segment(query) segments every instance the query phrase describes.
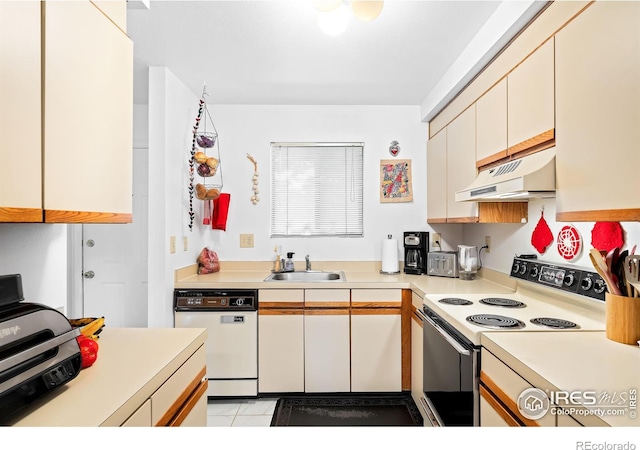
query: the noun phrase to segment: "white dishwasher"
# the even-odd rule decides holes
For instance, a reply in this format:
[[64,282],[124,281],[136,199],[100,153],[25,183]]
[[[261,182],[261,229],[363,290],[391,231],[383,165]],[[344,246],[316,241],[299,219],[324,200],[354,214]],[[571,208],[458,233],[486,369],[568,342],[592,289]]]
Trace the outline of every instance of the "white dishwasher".
[[257,290],[248,290],[176,289],[174,293],[174,316],[176,328],[207,328],[206,355],[206,376],[208,380],[207,397],[257,397],[258,387],[258,329],[257,311],[258,295]]

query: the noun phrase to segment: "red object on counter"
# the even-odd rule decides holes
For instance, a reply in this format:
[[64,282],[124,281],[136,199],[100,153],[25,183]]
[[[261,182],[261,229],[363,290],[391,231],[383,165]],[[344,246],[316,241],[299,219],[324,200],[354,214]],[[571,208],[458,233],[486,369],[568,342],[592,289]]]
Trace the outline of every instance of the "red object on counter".
[[532,234],[531,243],[537,251],[541,254],[545,252],[548,247],[554,240],[553,234],[544,218],[544,213],[542,212],[539,220]]
[[591,243],[594,248],[600,251],[604,251],[608,252],[615,248],[620,248],[624,245],[623,230],[619,222],[596,222],[591,232],[592,238]]
[[98,343],[94,340],[90,338],[83,335],[79,335],[76,339],[80,348],[82,365],[81,364],[81,369],[89,367],[96,361],[99,347]]
[[212,222],[211,224],[213,229],[220,229],[226,232],[226,225],[227,219],[230,200],[230,194],[226,193],[221,193],[218,198],[213,200],[214,204],[213,207]]

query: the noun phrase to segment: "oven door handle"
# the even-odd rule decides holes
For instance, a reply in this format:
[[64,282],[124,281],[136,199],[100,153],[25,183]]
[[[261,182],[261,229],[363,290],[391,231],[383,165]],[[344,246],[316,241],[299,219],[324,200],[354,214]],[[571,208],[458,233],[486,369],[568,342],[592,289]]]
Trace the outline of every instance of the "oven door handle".
[[471,354],[470,350],[465,348],[457,341],[452,337],[444,330],[438,326],[436,322],[422,312],[423,311],[415,310],[420,312],[424,322],[426,322],[430,325],[460,354],[465,356],[469,356]]

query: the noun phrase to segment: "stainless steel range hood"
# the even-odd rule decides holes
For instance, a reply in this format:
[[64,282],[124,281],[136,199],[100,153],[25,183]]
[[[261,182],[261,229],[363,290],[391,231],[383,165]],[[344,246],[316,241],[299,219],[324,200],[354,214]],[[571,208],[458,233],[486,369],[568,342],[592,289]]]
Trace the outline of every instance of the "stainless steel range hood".
[[467,201],[503,202],[510,201],[523,201],[534,198],[540,198],[555,197],[555,147],[547,149],[480,172],[472,184],[463,190],[456,192],[455,201]]

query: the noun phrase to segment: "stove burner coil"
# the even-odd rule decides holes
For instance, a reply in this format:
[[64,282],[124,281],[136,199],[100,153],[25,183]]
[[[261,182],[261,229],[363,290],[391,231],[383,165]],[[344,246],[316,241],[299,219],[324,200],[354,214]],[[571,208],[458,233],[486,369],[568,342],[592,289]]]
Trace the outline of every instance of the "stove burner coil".
[[513,308],[521,308],[526,307],[526,304],[522,302],[510,299],[502,298],[485,298],[480,300],[479,302],[487,305],[504,307]]
[[454,305],[461,305],[465,306],[474,304],[470,301],[465,299],[459,298],[455,298],[451,297],[449,298],[444,298],[439,300],[440,303]]
[[544,317],[535,318],[530,320],[531,323],[538,325],[544,326],[555,329],[565,329],[580,328],[576,323],[561,319]]
[[498,329],[518,329],[525,328],[525,323],[514,318],[499,315],[487,314],[479,314],[475,315],[467,316],[466,320],[477,325],[489,328]]

